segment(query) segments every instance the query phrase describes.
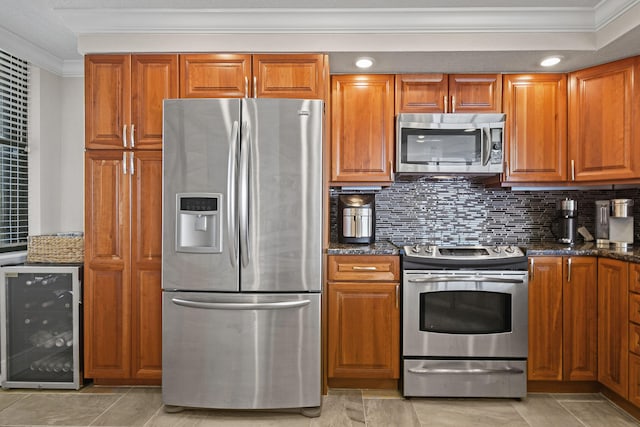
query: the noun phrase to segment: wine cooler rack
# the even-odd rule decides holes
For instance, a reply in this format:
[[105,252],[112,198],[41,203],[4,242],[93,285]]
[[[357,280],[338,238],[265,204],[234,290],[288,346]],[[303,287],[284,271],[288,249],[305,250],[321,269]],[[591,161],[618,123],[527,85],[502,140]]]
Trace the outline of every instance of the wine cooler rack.
[[27,388],[78,389],[82,386],[81,323],[82,309],[81,266],[37,265],[20,265],[0,268],[0,344],[0,376],[2,388]]

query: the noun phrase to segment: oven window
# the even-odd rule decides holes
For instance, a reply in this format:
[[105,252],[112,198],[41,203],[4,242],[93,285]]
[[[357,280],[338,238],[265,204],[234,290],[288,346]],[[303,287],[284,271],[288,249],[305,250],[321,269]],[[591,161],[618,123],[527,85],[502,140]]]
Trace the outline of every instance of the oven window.
[[454,129],[402,129],[402,146],[401,154],[403,163],[431,164],[445,164],[452,163],[475,164],[481,161],[482,152],[481,129],[462,130]]
[[507,293],[480,291],[439,291],[420,294],[420,331],[454,334],[486,334],[510,332],[511,328],[512,307],[511,294]]

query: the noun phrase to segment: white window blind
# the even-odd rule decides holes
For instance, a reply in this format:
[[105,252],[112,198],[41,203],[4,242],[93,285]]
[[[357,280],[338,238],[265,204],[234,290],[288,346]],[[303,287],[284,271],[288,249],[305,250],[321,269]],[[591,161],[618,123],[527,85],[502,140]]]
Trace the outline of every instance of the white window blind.
[[27,151],[28,121],[28,108],[29,63],[0,50],[0,198],[0,252],[25,249],[28,235],[28,155]]

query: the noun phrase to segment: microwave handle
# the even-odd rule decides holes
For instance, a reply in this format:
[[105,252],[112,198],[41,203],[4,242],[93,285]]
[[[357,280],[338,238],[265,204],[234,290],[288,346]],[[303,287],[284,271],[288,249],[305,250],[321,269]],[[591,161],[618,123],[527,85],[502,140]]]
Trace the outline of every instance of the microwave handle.
[[485,166],[489,163],[491,152],[491,144],[492,146],[491,137],[491,128],[485,126],[482,130],[482,138],[481,142],[482,152],[482,165]]

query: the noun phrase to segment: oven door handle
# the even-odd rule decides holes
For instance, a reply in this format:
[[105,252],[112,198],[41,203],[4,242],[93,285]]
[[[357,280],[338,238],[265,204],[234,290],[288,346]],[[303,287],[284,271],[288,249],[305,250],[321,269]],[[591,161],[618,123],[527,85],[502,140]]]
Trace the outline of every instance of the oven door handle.
[[524,283],[524,280],[520,279],[496,278],[489,277],[471,276],[458,276],[452,275],[450,276],[436,276],[424,278],[408,279],[408,283],[422,283],[445,282],[449,282],[453,281],[457,282],[461,281],[468,282],[482,282],[505,283],[510,283],[517,284]]
[[439,368],[408,368],[409,372],[419,374],[472,374],[476,375],[495,374],[521,374],[525,372],[522,369],[506,367],[508,368],[496,369],[479,368],[465,369]]

